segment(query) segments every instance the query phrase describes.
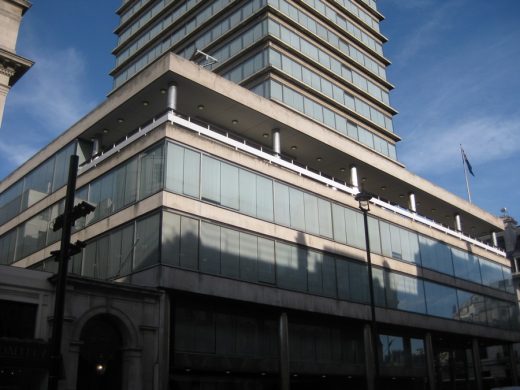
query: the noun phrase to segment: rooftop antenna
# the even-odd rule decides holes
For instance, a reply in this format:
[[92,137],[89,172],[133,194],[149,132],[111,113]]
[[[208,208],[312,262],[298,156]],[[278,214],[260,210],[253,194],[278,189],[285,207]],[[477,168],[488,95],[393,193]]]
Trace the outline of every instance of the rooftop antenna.
[[192,61],[204,68],[208,67],[218,62],[218,60],[210,55],[198,49],[197,48],[192,56],[191,55],[190,61]]

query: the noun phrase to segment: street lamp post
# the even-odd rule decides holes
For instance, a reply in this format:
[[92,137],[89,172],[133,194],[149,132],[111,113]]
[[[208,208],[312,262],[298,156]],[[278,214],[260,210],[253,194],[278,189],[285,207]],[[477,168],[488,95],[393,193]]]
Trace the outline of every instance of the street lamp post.
[[359,209],[362,211],[364,220],[364,225],[366,248],[366,254],[368,266],[368,278],[369,294],[371,314],[371,333],[374,364],[374,390],[377,390],[377,382],[379,375],[379,364],[377,344],[377,330],[373,284],[372,268],[370,244],[368,221],[368,212],[370,209],[370,201],[374,195],[363,190],[354,197],[359,202]]

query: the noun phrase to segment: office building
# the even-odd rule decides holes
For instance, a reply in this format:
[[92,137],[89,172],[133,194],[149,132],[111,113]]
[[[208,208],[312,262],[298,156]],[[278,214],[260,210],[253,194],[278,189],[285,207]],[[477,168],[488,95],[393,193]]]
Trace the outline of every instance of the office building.
[[[384,37],[378,27],[382,18],[373,0],[325,0],[175,1],[127,0],[121,5],[113,89],[106,100],[0,183],[0,260],[5,264],[28,269],[37,281],[57,269],[51,254],[60,245],[51,223],[62,211],[69,154],[76,153],[81,158],[75,198],[96,204],[96,211],[75,225],[73,238],[88,242],[82,253],[74,256],[70,264],[72,297],[65,309],[66,387],[81,389],[98,380],[97,388],[212,389],[225,388],[290,389],[483,389],[517,382],[512,344],[519,340],[518,311],[507,254],[496,246],[496,234],[505,228],[502,220],[406,170],[397,157],[394,146],[400,137],[394,132],[388,94],[393,87],[385,77]],[[375,319],[371,312],[364,220],[355,196],[362,190],[374,193],[368,214]],[[501,350],[506,358],[494,376],[483,371],[481,351],[488,345]],[[7,303],[17,290],[11,286],[0,298]],[[477,239],[491,234],[492,245]],[[52,292],[50,280],[40,289]],[[106,333],[118,342],[106,344]],[[41,307],[41,300],[33,298],[32,304]]]

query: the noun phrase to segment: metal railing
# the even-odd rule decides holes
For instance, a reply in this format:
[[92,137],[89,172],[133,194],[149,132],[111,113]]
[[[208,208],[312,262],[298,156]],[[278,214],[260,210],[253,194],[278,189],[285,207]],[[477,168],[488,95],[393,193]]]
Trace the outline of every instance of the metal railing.
[[[286,156],[277,156],[271,149],[241,137],[236,134],[210,124],[197,118],[192,118],[172,110],[168,110],[138,129],[119,143],[113,144],[112,148],[102,153],[80,167],[79,174],[84,173],[138,139],[144,136],[166,122],[178,125],[184,128],[232,147],[239,150],[255,156],[300,175],[321,183],[335,190],[341,191],[354,196],[360,191],[356,188],[349,186],[345,181],[328,175],[298,162]],[[507,257],[505,252],[499,248],[490,245],[419,214],[390,203],[379,198],[372,198],[371,202],[378,207],[429,227],[503,257]]]

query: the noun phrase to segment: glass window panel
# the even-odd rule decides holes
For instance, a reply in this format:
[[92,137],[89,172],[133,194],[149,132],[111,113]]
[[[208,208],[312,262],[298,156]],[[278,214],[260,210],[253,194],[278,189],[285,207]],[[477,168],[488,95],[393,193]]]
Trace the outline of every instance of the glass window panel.
[[290,218],[291,222],[290,226],[293,228],[304,231],[305,229],[305,223],[304,210],[304,196],[303,192],[289,186],[290,208]]
[[258,280],[262,282],[274,284],[275,282],[275,261],[274,242],[275,241],[258,237]]
[[[73,274],[79,275],[81,274],[81,270],[83,258],[83,254],[84,252],[83,251],[71,257],[68,268],[68,271]],[[50,262],[57,264],[54,260],[51,259]]]
[[427,313],[430,315],[452,319],[454,319],[459,311],[457,297],[456,289],[428,281],[424,281],[425,292],[427,308]]
[[199,236],[199,224],[197,220],[187,217],[181,216],[181,236],[180,259],[180,266],[192,269],[198,269],[198,258]]
[[280,225],[291,226],[290,214],[289,187],[280,183],[276,182],[274,184],[274,192],[275,200],[274,204],[275,212],[275,222]]
[[119,269],[119,275],[126,275],[130,273],[133,262],[135,246],[134,241],[135,241],[134,234],[135,227],[133,222],[122,229],[121,242],[121,263]]
[[279,83],[272,81],[270,91],[271,89],[271,98],[279,100],[282,100],[282,87]]
[[411,261],[415,263],[420,265],[421,263],[420,253],[418,240],[418,236],[417,234],[410,231],[408,231],[409,248],[410,248]]
[[390,230],[390,225],[387,223],[383,221],[379,221],[381,240],[381,248],[383,256],[392,257],[392,248]]
[[368,219],[368,226],[371,252],[376,253],[381,253],[381,242],[379,230],[379,222],[378,220],[374,218],[369,216]]
[[423,236],[419,236],[419,245],[422,264],[423,266],[446,274],[453,275],[453,266],[450,248],[443,243]]
[[388,277],[389,282],[386,286],[386,293],[387,307],[389,308],[415,312],[422,313],[426,312],[424,292],[423,281],[412,277],[411,277],[386,271],[385,272]]
[[51,187],[53,178],[54,164],[54,158],[49,159],[26,176],[24,180],[24,189],[22,197],[22,211],[45,197],[51,192]]
[[159,262],[159,248],[160,216],[158,213],[137,221],[136,226],[135,252],[134,263],[134,269],[142,269]]
[[76,144],[72,143],[67,146],[61,150],[56,154],[54,165],[54,171],[52,191],[55,191],[65,185],[67,181],[68,177],[68,173],[70,161],[70,157],[75,151]]
[[239,232],[234,230],[229,229],[222,227],[221,230],[221,274],[225,276],[237,278],[239,277],[239,259],[240,253],[239,236]]
[[510,307],[511,303],[504,301],[488,297],[485,297],[487,313],[488,325],[493,327],[497,327],[505,329],[511,329],[511,317],[510,319],[511,312]]
[[358,132],[358,126],[353,123],[349,121],[347,121],[347,128],[348,136],[352,138],[353,139],[358,140],[359,137]]
[[413,367],[425,367],[426,363],[425,352],[424,340],[411,338],[410,341],[411,352],[412,364]]
[[334,240],[342,243],[346,243],[346,234],[345,213],[343,207],[333,203],[332,206],[333,232],[334,230]]
[[21,238],[21,244],[20,249],[16,252],[17,259],[23,258],[45,247],[47,232],[49,228],[49,214],[48,209],[25,222],[20,228]]
[[20,211],[22,195],[23,181],[24,180],[20,180],[9,188],[3,192],[0,196],[0,223],[3,223],[13,218]]
[[336,278],[336,274],[335,257],[325,254],[323,256],[322,268],[323,288],[323,295],[333,297],[337,297]]
[[366,145],[371,148],[374,148],[373,135],[372,133],[367,130],[363,129],[365,128],[358,127],[358,138],[360,142]]
[[256,177],[256,189],[257,211],[257,217],[270,221],[274,220],[273,219],[273,184],[272,180],[258,175]]
[[120,275],[120,271],[122,262],[122,229],[117,229],[111,232],[109,236],[109,251],[108,255],[109,261],[107,272],[107,278],[115,277]]
[[393,225],[389,225],[390,227],[390,234],[392,253],[392,257],[398,259],[402,259],[402,252],[400,234],[400,230],[397,226]]
[[88,277],[96,277],[95,267],[97,248],[97,241],[93,241],[88,243],[84,250],[84,257],[83,266],[81,274]]
[[487,322],[486,306],[485,304],[484,297],[480,295],[461,290],[457,290],[458,304],[458,311],[456,314],[455,318],[460,320],[478,323],[482,324],[486,324]]
[[221,205],[228,207],[235,209],[239,209],[239,169],[236,167],[225,163],[221,163],[221,174],[220,178],[221,182],[220,184],[221,192]]
[[332,223],[331,206],[330,202],[320,198],[318,198],[318,205],[319,227],[319,234],[326,237],[332,238],[333,234],[332,233]]
[[11,264],[14,260],[16,246],[17,230],[19,229],[14,229],[3,235],[0,239],[0,264],[6,265]]
[[345,300],[350,300],[349,281],[349,262],[340,258],[336,258],[336,268],[337,284],[338,298]]
[[202,170],[201,191],[201,195],[204,200],[209,200],[214,202],[220,204],[221,183],[220,172],[220,162],[213,158],[204,155],[202,158]]
[[365,247],[364,226],[363,215],[359,212],[346,208],[345,209],[345,218],[347,233],[347,243],[352,246],[364,249]]
[[106,217],[113,213],[113,200],[112,198],[113,194],[114,176],[113,172],[109,172],[99,179],[99,197],[95,212],[97,213],[97,219],[101,219]]
[[109,259],[109,236],[107,235],[97,240],[96,257],[96,277],[101,279],[105,279],[108,277]]
[[308,284],[308,291],[313,294],[321,295],[323,292],[323,278],[322,273],[323,253],[312,251],[308,251],[307,262]]
[[163,180],[163,168],[164,164],[163,151],[163,145],[144,152],[140,156],[140,170],[139,175],[140,179],[139,194],[140,200],[158,191],[162,188]]
[[184,149],[184,161],[183,166],[184,170],[183,175],[183,193],[187,195],[195,197],[199,197],[200,166],[200,153],[188,149]]
[[504,286],[506,291],[513,294],[515,291],[514,285],[513,283],[511,269],[506,267],[502,267],[502,269],[504,277]]
[[244,213],[249,215],[256,216],[256,205],[257,201],[256,196],[257,193],[256,188],[256,178],[254,174],[248,171],[240,169],[239,174],[239,179],[240,201],[240,211]]
[[113,211],[121,209],[125,204],[125,186],[126,168],[126,164],[117,168],[113,173],[112,194],[111,198],[113,203],[112,207]]
[[368,269],[366,264],[360,263],[349,262],[349,293],[350,299],[354,301],[359,302],[367,303],[369,300],[368,275]]
[[380,340],[382,348],[382,356],[381,358],[383,366],[388,366],[392,367],[399,366],[404,366],[406,362],[406,356],[403,339],[402,337],[386,335],[380,335]]
[[502,271],[502,267],[500,265],[482,258],[479,259],[479,260],[482,277],[482,283],[487,286],[500,289],[505,289],[504,278]]
[[253,235],[240,232],[239,236],[240,248],[240,279],[255,282],[258,280],[257,271],[258,247],[257,246],[257,237]]
[[402,260],[410,262],[414,261],[411,251],[409,238],[408,231],[404,229],[398,227],[400,239],[400,243],[402,256]]
[[483,283],[480,275],[480,269],[477,257],[473,255],[458,249],[451,248],[455,274],[455,276],[472,281],[478,283]]
[[125,179],[124,202],[125,206],[135,202],[137,198],[137,187],[138,165],[138,159],[136,158],[131,159],[126,165]]
[[318,199],[314,196],[304,192],[304,201],[305,209],[304,207],[305,221],[305,228],[306,232],[313,234],[319,234],[319,229],[318,206]]
[[221,242],[220,231],[220,227],[216,225],[202,221],[200,227],[200,247],[199,270],[205,272],[216,274],[220,274],[220,253],[221,251],[220,246]]
[[171,191],[179,193],[183,193],[184,152],[184,148],[174,144],[168,142],[167,147],[167,155],[166,178],[166,188]]
[[276,256],[277,279],[280,286],[285,288],[302,291],[307,291],[307,270],[306,259],[307,255],[304,249],[299,248],[278,242],[275,243]]

